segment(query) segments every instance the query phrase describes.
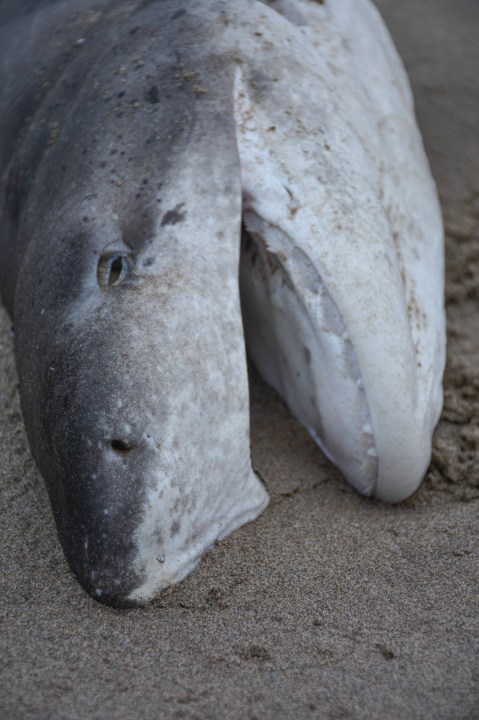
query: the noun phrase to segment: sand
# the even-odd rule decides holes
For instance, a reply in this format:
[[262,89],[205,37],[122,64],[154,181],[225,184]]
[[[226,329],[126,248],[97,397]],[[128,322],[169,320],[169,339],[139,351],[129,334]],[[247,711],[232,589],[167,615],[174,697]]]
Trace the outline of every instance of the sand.
[[0,718],[7,720],[39,720],[212,718],[261,720],[266,718],[479,719],[478,519],[479,499],[479,52],[479,4],[473,0],[377,0],[408,68],[416,97],[418,117],[443,204],[447,234],[448,366],[445,379],[445,410],[435,438],[433,462],[425,484],[411,500],[395,508],[361,498],[349,488],[270,389],[252,375],[252,444],[254,464],[273,496],[265,515],[216,546],[188,579],[165,592],[149,608],[120,611],[98,605],[81,590],[64,561],[56,535],[43,483],[39,481],[27,446],[18,400],[9,318],[0,308],[0,359],[1,665]]

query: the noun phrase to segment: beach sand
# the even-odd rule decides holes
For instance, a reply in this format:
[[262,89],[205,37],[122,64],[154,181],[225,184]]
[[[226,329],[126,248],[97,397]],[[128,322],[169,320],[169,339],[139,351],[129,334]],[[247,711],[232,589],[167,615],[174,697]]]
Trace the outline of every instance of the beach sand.
[[252,374],[252,448],[254,465],[271,492],[271,505],[260,518],[216,546],[184,582],[166,591],[148,608],[119,611],[97,604],[83,592],[66,565],[57,539],[44,484],[39,481],[28,449],[20,411],[8,315],[0,308],[0,387],[1,639],[0,718],[7,720],[246,719],[288,718],[472,720],[479,717],[479,522],[479,42],[479,5],[476,0],[377,0],[410,74],[417,105],[417,114],[442,201],[447,233],[448,366],[445,378],[445,410],[435,437],[432,467],[422,488],[407,502],[395,507],[364,499],[350,489],[271,390]]

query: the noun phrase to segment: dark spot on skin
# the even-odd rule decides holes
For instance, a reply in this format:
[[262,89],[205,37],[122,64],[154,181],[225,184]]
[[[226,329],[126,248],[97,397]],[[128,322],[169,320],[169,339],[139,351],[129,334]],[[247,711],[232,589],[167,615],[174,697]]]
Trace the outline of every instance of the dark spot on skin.
[[[163,535],[160,529],[157,529],[154,533],[154,540],[158,547],[160,547],[163,543],[164,542]],[[163,496],[163,493],[160,493],[159,498],[160,496],[160,500]]]
[[161,226],[171,225],[175,225],[178,223],[183,221],[186,217],[186,213],[182,212],[182,208],[184,207],[184,203],[179,203],[175,208],[166,212],[162,219]]
[[119,92],[118,92],[117,96],[118,98],[122,98],[125,94],[125,91],[121,91]]
[[268,93],[271,87],[271,78],[267,75],[260,71],[255,71],[250,77],[250,83],[255,90],[257,95],[260,97]]
[[158,104],[160,101],[159,94],[157,86],[152,86],[145,95],[145,99],[148,103],[153,104]]
[[149,267],[153,265],[155,261],[155,258],[148,258],[144,260],[143,265],[145,267]]
[[312,354],[311,356],[311,351],[306,347],[303,348],[303,349],[306,361],[308,364],[309,365],[311,364]]
[[171,537],[174,537],[179,531],[179,527],[180,529],[179,523],[176,521],[172,523],[171,528]]
[[185,9],[181,9],[177,11],[172,15],[172,19],[174,20],[186,14],[186,10]]

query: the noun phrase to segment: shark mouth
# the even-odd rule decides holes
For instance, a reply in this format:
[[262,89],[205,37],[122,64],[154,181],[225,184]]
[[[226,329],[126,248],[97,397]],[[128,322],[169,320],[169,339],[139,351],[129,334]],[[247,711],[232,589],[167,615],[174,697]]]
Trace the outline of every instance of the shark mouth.
[[[397,56],[385,56],[385,68],[398,79],[396,89],[375,100],[372,110],[368,78],[373,72],[364,42],[351,39],[350,56],[345,48],[335,55],[334,81],[344,92],[339,105],[335,87],[328,83],[328,47],[340,37],[355,37],[350,26],[354,19],[368,33],[375,29],[386,47],[385,30],[376,12],[366,3],[360,3],[354,12],[347,2],[325,7],[301,0],[293,3],[286,0],[271,7],[284,16],[285,32],[303,35],[308,52],[301,61],[308,71],[298,74],[293,62],[277,71],[269,88],[258,67],[237,64],[234,87],[234,115],[243,193],[243,234],[240,279],[243,318],[248,352],[264,379],[273,386],[327,456],[361,494],[395,502],[405,499],[419,487],[430,461],[432,433],[442,407],[441,379],[444,366],[443,258],[443,232],[437,198],[412,111],[408,84]],[[272,98],[289,88],[288,102],[276,105]],[[346,6],[358,17],[349,19]],[[362,80],[355,66],[366,71]],[[397,140],[406,159],[400,159]]]

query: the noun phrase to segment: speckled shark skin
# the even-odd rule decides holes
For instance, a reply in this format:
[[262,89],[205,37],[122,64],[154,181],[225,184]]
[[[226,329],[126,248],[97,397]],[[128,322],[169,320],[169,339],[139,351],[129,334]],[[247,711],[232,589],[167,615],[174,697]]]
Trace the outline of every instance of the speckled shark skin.
[[[393,502],[404,500],[418,488],[430,463],[432,435],[442,408],[442,379],[445,362],[444,254],[443,226],[437,195],[414,116],[412,96],[405,71],[380,16],[369,0],[277,0],[267,3],[291,23],[282,29],[282,42],[265,31],[261,70],[241,68],[237,73],[235,101],[244,198],[243,219],[248,230],[241,268],[242,297],[247,344],[252,358],[266,380],[273,385],[326,453],[359,492]],[[253,93],[248,79],[256,70],[258,76]]]
[[429,461],[432,432],[440,411],[444,345],[442,225],[436,195],[415,123],[407,78],[379,18],[367,2],[274,2],[209,0],[18,2],[0,1],[0,169],[3,197],[0,214],[0,283],[3,300],[13,318],[22,407],[30,445],[50,496],[59,536],[70,566],[92,597],[119,606],[142,604],[192,570],[208,547],[263,511],[268,497],[250,465],[247,371],[238,282],[242,220],[244,248],[240,271],[245,337],[254,362],[345,476],[362,492],[397,502],[417,489]]
[[[268,494],[251,469],[247,372],[238,283],[241,224],[241,187],[233,117],[234,64],[223,67],[206,43],[213,9],[208,2],[201,13],[179,13],[177,1],[160,3],[92,3],[93,12],[79,11],[80,3],[52,4],[4,34],[14,43],[2,60],[5,75],[13,74],[19,35],[22,39],[21,61],[33,65],[3,89],[1,114],[14,116],[13,101],[23,101],[23,77],[31,79],[32,116],[3,129],[2,148],[7,154],[1,244],[2,291],[5,303],[13,314],[23,414],[33,454],[47,484],[60,539],[70,565],[84,587],[97,599],[120,606],[144,602],[191,571],[207,548],[242,524],[255,518],[267,505]],[[61,45],[45,67],[43,37],[59,37]]]

